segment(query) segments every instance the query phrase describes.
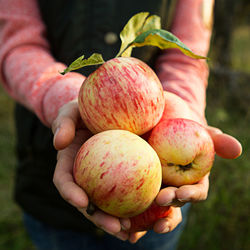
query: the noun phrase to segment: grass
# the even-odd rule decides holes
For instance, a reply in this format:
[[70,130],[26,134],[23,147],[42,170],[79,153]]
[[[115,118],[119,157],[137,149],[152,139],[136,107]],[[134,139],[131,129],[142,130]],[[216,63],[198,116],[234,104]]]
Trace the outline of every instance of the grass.
[[236,136],[243,146],[243,153],[241,157],[235,160],[227,160],[217,157],[210,176],[210,189],[207,201],[193,205],[189,218],[186,230],[182,237],[180,248],[186,250],[190,249],[229,250],[245,250],[250,249],[250,222],[249,217],[250,197],[249,193],[250,183],[249,163],[250,159],[250,130],[249,126],[250,118],[247,112],[244,116],[237,111],[238,104],[241,100],[234,100],[234,110],[229,102],[233,99],[228,99],[226,84],[223,91],[220,89],[218,100],[211,98],[209,91],[214,91],[215,84],[214,83],[212,89],[208,90],[208,102],[207,115],[209,123],[214,126],[220,128],[226,133]]
[[22,222],[22,218],[21,211],[13,201],[12,197],[12,193],[14,182],[13,183],[14,177],[15,159],[14,144],[15,142],[13,116],[14,103],[11,100],[1,88],[0,91],[0,157],[0,202],[1,206],[0,215],[0,250],[30,250],[34,249],[23,227]]
[[[207,96],[207,116],[208,122],[212,125],[220,128],[225,132],[234,136],[240,140],[243,146],[243,154],[239,159],[233,160],[227,160],[217,157],[211,173],[210,182],[210,189],[207,201],[199,203],[193,205],[188,221],[186,229],[181,239],[179,249],[191,250],[197,250],[201,249],[208,250],[245,250],[250,249],[250,224],[249,217],[250,197],[249,193],[250,179],[249,165],[250,159],[250,114],[248,108],[250,88],[249,81],[239,76],[234,76],[234,80],[223,79],[212,74],[210,80]],[[23,227],[22,222],[21,211],[13,201],[12,194],[15,165],[14,149],[15,139],[13,120],[13,114],[14,104],[8,96],[0,88],[0,191],[0,202],[1,206],[0,219],[0,250],[30,250],[34,249]],[[243,27],[236,30],[233,44],[234,70],[239,70],[245,72],[250,72],[250,57],[248,47],[248,41],[250,40],[249,27]]]
[[232,55],[234,59],[233,61],[233,65],[232,65],[235,70],[237,70],[245,72],[250,72],[250,59],[249,61],[250,55],[249,42],[250,34],[250,30],[249,26],[245,25],[240,27],[234,31],[233,38]]
[[[249,217],[250,197],[249,191],[250,187],[250,173],[249,169],[250,155],[250,112],[249,108],[250,94],[250,74],[233,74],[229,77],[212,73],[210,78],[209,85],[207,92],[207,108],[206,112],[208,123],[223,130],[224,132],[234,136],[242,143],[243,151],[241,157],[235,160],[228,160],[217,157],[210,176],[210,186],[209,195],[207,200],[198,204],[194,204],[190,213],[186,229],[181,239],[179,249],[192,250],[196,249],[219,250],[245,250],[250,249],[250,221]],[[250,38],[249,28],[241,27],[236,31],[232,48],[233,50],[233,70],[248,73],[250,72],[250,52],[247,45]]]

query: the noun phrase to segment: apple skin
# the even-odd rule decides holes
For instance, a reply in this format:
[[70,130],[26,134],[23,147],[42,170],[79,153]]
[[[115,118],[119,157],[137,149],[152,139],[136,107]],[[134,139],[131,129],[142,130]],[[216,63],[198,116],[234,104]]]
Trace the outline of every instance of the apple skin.
[[154,201],[149,208],[147,210],[140,214],[130,218],[131,226],[128,232],[134,232],[147,231],[153,229],[154,223],[158,220],[166,217],[170,214],[171,210],[171,207],[169,206],[158,206]]
[[194,121],[182,118],[178,118],[174,119],[167,119],[160,122],[155,126],[150,135],[148,141],[157,153],[160,159],[162,166],[163,184],[168,185],[176,186],[178,187],[183,185],[196,183],[211,170],[213,164],[215,152],[213,142],[205,127]]
[[97,134],[93,136],[84,143],[76,156],[73,173],[74,177],[76,183],[85,190],[91,202],[99,208],[107,213],[118,217],[125,218],[131,217],[141,213],[149,207],[158,193],[160,189],[162,181],[162,171],[160,161],[156,153],[148,143],[138,136],[128,131],[122,130],[108,130]]
[[[191,110],[186,101],[185,101],[180,97],[172,92],[164,91],[164,95],[165,103],[164,109],[160,122],[167,119],[182,118],[193,120],[198,122],[202,124],[203,120],[202,122]],[[152,131],[153,130],[151,130],[140,136],[147,141]]]
[[143,62],[133,57],[120,57],[109,60],[101,66],[84,81],[79,92],[78,102],[81,116],[85,124],[93,134],[106,130],[117,129],[127,130],[139,135],[143,134],[153,128],[159,121],[162,115],[164,107],[164,98],[162,86],[157,76],[151,68]]

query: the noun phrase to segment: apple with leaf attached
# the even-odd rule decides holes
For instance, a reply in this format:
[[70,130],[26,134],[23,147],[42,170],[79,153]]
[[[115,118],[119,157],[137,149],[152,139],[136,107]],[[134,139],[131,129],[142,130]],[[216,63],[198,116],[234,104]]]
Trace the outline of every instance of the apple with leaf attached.
[[[195,54],[170,32],[161,29],[160,18],[154,15],[149,17],[149,13],[144,12],[134,15],[125,26],[120,35],[122,45],[116,57],[105,62],[100,54],[95,53],[86,60],[83,55],[73,62],[62,74],[90,65],[102,65],[85,79],[79,92],[78,102],[80,114],[87,128],[95,134],[81,148],[76,157],[73,173],[76,183],[86,191],[92,204],[108,213],[120,217],[131,217],[132,231],[138,231],[150,229],[156,220],[165,216],[169,213],[170,208],[156,206],[153,202],[160,188],[162,180],[162,168],[156,152],[146,141],[137,136],[152,131],[151,142],[153,141],[154,129],[162,118],[165,106],[165,97],[160,81],[152,69],[143,62],[130,56],[133,47],[156,46],[161,49],[176,48],[192,58],[201,59],[206,58]],[[125,131],[136,137],[136,139],[125,140],[123,135],[113,136]],[[109,139],[99,139],[109,134]]]
[[131,18],[120,34],[122,44],[119,52],[116,57],[105,62],[100,54],[95,53],[87,59],[82,56],[73,62],[69,67],[64,70],[63,74],[89,65],[102,65],[85,79],[81,87],[78,100],[80,114],[86,126],[94,133],[96,133],[110,129],[122,129],[130,131],[136,134],[141,135],[145,133],[154,127],[158,123],[162,116],[165,104],[164,96],[162,86],[158,78],[152,69],[148,65],[141,61],[130,56],[133,47],[138,47],[150,45],[156,46],[162,49],[173,48],[177,48],[187,55],[194,58],[206,58],[196,55],[191,51],[176,37],[168,31],[160,29],[160,18],[154,15],[148,17],[149,13],[144,12],[136,15]]

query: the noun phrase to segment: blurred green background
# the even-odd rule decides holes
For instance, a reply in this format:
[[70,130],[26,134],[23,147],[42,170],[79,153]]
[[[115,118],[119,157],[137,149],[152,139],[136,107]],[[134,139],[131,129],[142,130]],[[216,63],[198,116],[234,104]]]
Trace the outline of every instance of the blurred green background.
[[[194,204],[190,213],[186,229],[181,239],[179,249],[192,250],[200,249],[209,250],[250,250],[250,222],[249,218],[250,198],[250,174],[249,170],[250,160],[250,111],[249,107],[250,99],[250,51],[249,47],[250,35],[250,17],[246,14],[250,12],[250,4],[245,0],[238,1],[218,0],[215,6],[215,22],[209,63],[211,71],[207,93],[207,119],[210,125],[217,127],[237,138],[243,144],[243,153],[241,157],[235,160],[225,160],[217,157],[210,177],[210,189],[208,199],[203,202]],[[21,212],[13,201],[12,193],[15,165],[15,130],[13,120],[14,103],[0,87],[0,216],[0,250],[30,250],[34,249],[22,225]]]

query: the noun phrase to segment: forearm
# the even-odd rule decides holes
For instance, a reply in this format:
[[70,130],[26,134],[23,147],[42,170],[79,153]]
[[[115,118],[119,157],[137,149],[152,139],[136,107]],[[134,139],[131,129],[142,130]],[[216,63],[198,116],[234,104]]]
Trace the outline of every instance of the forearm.
[[[208,69],[206,61],[189,58],[177,50],[167,50],[159,58],[156,65],[156,70],[165,90],[175,93],[184,99],[199,118],[204,120],[204,113],[206,101],[206,89],[208,77]],[[211,20],[213,1],[207,0],[179,0],[177,4],[174,18],[171,30],[176,36],[194,52],[203,56],[207,55],[209,47],[211,34]],[[206,10],[203,8],[205,3]]]
[[81,85],[85,77],[77,73],[70,73],[64,76],[60,75],[59,71],[61,71],[66,67],[65,65],[54,61],[54,60],[49,53],[42,49],[27,45],[14,49],[6,58],[4,62],[3,69],[5,78],[5,82],[10,94],[16,100],[31,110],[36,113],[36,114],[45,125],[50,126],[53,121],[57,116],[59,108],[66,103],[77,97]]
[[9,94],[16,100],[37,114],[43,123],[49,127],[57,115],[59,108],[64,104],[77,97],[79,89],[84,79],[83,76],[77,73],[70,73],[65,76],[61,76],[58,72],[65,68],[63,64],[56,62],[49,52],[49,46],[44,36],[45,28],[40,18],[38,8],[35,0],[14,0],[10,1],[0,0],[0,4],[2,7],[0,11],[0,20],[3,23],[0,28],[0,43],[4,45],[0,47],[0,56],[1,82]]

